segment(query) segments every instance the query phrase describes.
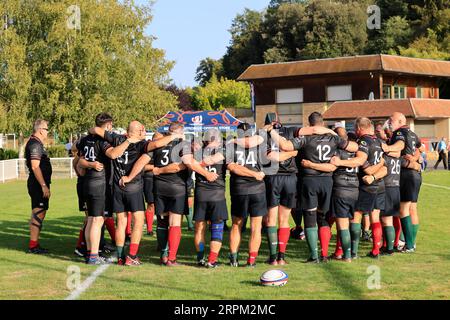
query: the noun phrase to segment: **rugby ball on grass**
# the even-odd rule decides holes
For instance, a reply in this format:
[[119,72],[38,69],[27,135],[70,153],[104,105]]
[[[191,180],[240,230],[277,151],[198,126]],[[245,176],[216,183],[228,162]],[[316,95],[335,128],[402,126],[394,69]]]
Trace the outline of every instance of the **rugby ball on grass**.
[[260,283],[264,286],[284,286],[288,281],[288,275],[282,270],[270,270],[263,273],[260,278]]

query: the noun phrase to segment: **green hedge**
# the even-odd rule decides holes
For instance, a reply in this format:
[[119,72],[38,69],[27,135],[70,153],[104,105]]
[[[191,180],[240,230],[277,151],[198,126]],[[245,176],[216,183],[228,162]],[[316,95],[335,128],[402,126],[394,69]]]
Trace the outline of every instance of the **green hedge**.
[[0,160],[4,160],[15,159],[19,157],[19,153],[14,150],[8,149],[4,149],[0,148]]
[[51,158],[63,158],[68,157],[68,154],[66,150],[64,145],[54,145],[56,146],[51,146],[47,148],[48,156]]

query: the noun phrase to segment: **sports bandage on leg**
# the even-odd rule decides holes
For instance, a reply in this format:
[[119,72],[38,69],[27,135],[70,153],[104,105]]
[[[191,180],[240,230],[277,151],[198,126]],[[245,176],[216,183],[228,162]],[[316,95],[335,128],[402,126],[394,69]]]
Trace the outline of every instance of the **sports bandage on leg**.
[[[30,222],[30,224],[36,227],[40,230],[42,230],[43,220],[38,215],[41,213],[47,211],[43,209],[40,209],[40,210],[34,213],[32,213],[32,218]],[[37,222],[36,224],[34,221],[34,219]]]
[[315,209],[313,210],[303,210],[303,216],[305,228],[313,228],[317,227],[317,210]]
[[219,222],[212,222],[211,225],[211,241],[222,242],[223,238],[224,224],[223,220]]
[[323,212],[319,211],[317,211],[317,223],[319,227],[330,227],[330,225],[327,219],[325,214]]
[[168,254],[168,248],[169,220],[168,216],[163,216],[157,215],[157,238],[158,246],[161,252],[162,257],[163,256],[167,256]]

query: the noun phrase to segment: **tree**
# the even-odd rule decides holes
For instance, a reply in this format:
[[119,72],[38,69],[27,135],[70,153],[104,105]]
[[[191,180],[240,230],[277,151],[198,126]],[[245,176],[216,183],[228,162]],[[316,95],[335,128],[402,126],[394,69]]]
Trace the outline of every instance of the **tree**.
[[306,14],[308,18],[306,37],[306,44],[304,48],[299,50],[297,59],[308,59],[338,57],[342,56],[355,55],[362,53],[367,43],[367,29],[366,24],[367,16],[366,11],[367,7],[357,2],[350,1],[343,3],[324,0],[313,0],[306,7]]
[[403,46],[407,46],[411,40],[412,34],[411,28],[408,22],[405,17],[395,16],[391,16],[386,22],[382,24],[382,29],[378,33],[378,35],[368,42],[368,45],[366,50],[370,53],[390,53],[399,54],[399,48]]
[[[174,63],[165,60],[163,51],[152,47],[152,37],[144,34],[145,29],[152,19],[150,6],[138,6],[132,0],[119,1],[109,0],[101,1],[79,0],[76,7],[72,6],[73,1],[65,0],[50,2],[42,0],[26,1],[5,0],[0,3],[0,16],[8,16],[12,23],[2,30],[0,38],[0,97],[6,110],[7,120],[4,129],[10,132],[30,133],[32,120],[41,117],[49,120],[51,129],[57,132],[62,139],[67,139],[70,134],[83,131],[93,124],[94,115],[102,111],[107,111],[113,114],[116,125],[124,127],[133,119],[141,120],[146,126],[152,126],[160,116],[176,106],[176,97],[163,89],[169,82],[168,74]],[[79,9],[81,25],[75,24]]]
[[166,88],[167,91],[174,95],[177,99],[177,107],[183,111],[187,111],[192,110],[192,89],[188,87],[189,88],[180,88],[175,85],[176,84],[172,84],[167,87]]
[[215,60],[211,58],[208,57],[200,61],[200,63],[196,70],[196,72],[195,81],[199,83],[200,86],[204,86],[212,77],[214,75],[218,78],[222,77],[223,73],[222,62],[221,60]]
[[298,51],[305,46],[305,33],[307,32],[306,25],[307,19],[305,16],[305,5],[297,3],[288,3],[286,4],[281,4],[275,9],[269,10],[267,11],[263,25],[263,35],[266,40],[266,49],[264,53],[264,61],[267,63],[271,63],[291,61],[295,60],[297,57]]
[[206,83],[204,87],[196,87],[193,91],[193,103],[197,110],[217,110],[229,107],[250,108],[251,103],[250,96],[250,89],[248,84],[243,82],[236,82],[236,81],[223,78],[219,80],[214,76],[213,76],[210,82]]
[[246,9],[243,14],[238,14],[236,18],[233,21],[230,31],[232,39],[230,46],[228,46],[227,51],[223,58],[223,68],[225,77],[231,79],[236,79],[246,68],[252,64],[259,64],[264,62],[263,58],[264,50],[264,42],[261,31],[261,27],[263,14],[257,11]]
[[408,56],[418,58],[426,58],[440,60],[450,60],[450,51],[443,51],[439,42],[438,41],[436,33],[430,29],[428,31],[428,35],[417,39],[406,48],[400,47],[400,54],[403,56]]

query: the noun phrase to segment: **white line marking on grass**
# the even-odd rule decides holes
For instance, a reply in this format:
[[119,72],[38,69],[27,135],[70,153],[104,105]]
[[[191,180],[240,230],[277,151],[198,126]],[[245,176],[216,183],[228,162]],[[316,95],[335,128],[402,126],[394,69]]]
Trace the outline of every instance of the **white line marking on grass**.
[[75,300],[79,298],[82,293],[83,293],[95,282],[96,278],[109,268],[110,264],[106,264],[98,267],[82,284],[67,297],[66,296],[65,300]]
[[450,190],[450,187],[446,186],[431,184],[427,183],[423,183],[424,185],[432,187],[440,188],[448,190]]

